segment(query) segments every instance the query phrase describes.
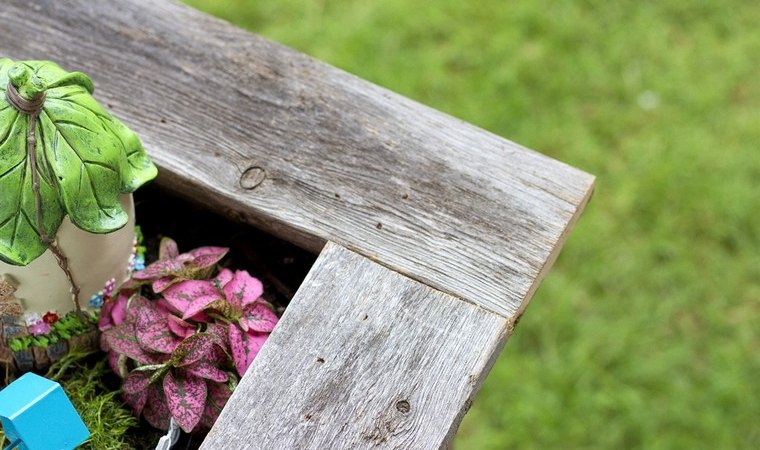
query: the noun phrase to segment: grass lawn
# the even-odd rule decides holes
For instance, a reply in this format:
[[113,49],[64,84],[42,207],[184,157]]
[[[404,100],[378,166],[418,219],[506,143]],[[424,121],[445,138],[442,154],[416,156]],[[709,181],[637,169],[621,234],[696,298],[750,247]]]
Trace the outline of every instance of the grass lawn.
[[755,1],[553,1],[443,0],[435,2],[344,0],[284,1],[188,0],[193,5],[384,86],[599,176],[596,194],[463,423],[457,441],[458,449],[603,448],[689,449],[760,448],[760,156],[760,5]]

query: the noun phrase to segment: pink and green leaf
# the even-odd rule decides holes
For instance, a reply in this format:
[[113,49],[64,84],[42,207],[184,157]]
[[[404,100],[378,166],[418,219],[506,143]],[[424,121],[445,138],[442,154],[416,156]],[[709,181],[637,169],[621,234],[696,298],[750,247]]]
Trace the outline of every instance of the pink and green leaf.
[[175,308],[184,316],[190,306],[194,304],[196,308],[204,302],[208,303],[221,298],[221,294],[216,288],[212,282],[203,280],[187,280],[174,284],[163,292],[164,299]]
[[215,313],[229,321],[237,320],[242,314],[242,309],[232,305],[224,299],[217,299],[205,305],[204,306],[203,310],[195,313],[191,313],[193,308],[189,308],[189,313],[186,313],[185,318],[189,319],[191,318],[195,319],[199,314],[210,314]]
[[189,254],[193,259],[193,266],[199,268],[203,268],[212,266],[216,264],[229,252],[229,248],[209,246],[201,247],[191,251]]
[[131,294],[124,291],[123,290],[115,300],[108,300],[105,302],[100,310],[100,316],[98,320],[98,328],[101,331],[105,331],[113,326],[122,324],[127,318],[127,302]]
[[167,237],[161,239],[159,247],[159,260],[164,260],[176,258],[179,254],[178,246],[175,241]]
[[209,339],[216,345],[222,349],[226,351],[229,347],[229,336],[228,327],[222,324],[218,323],[209,323],[205,332]]
[[121,291],[115,300],[108,302],[113,305],[110,313],[112,324],[118,325],[126,321],[126,311],[128,303],[129,298],[132,296],[132,292]]
[[143,390],[132,393],[128,393],[125,391],[122,392],[122,397],[125,403],[131,407],[135,415],[139,417],[143,411],[146,404],[148,398],[148,394],[147,390]]
[[268,336],[268,334],[252,332],[245,332],[236,324],[229,324],[229,330],[230,344],[233,358],[236,369],[239,375],[243,376],[264,344]]
[[232,361],[231,356],[229,350],[227,346],[223,347],[214,344],[213,350],[206,361],[217,366],[217,367],[226,366]]
[[175,348],[170,360],[170,364],[176,367],[187,366],[202,360],[207,360],[214,355],[214,342],[204,333],[199,333],[186,338]]
[[149,374],[144,371],[132,371],[129,375],[124,382],[122,386],[123,391],[128,394],[134,394],[140,392],[146,391],[149,384]]
[[235,274],[230,270],[224,267],[219,273],[213,280],[213,281],[217,286],[222,287],[224,286],[232,280]]
[[153,281],[162,277],[165,277],[183,269],[183,263],[177,259],[169,259],[167,260],[159,260],[149,265],[143,270],[132,273],[132,279],[139,281],[146,282]]
[[143,270],[134,272],[128,285],[132,286],[152,282],[152,287],[155,293],[161,293],[182,280],[204,279],[210,276],[215,266],[227,253],[230,249],[219,247],[202,247],[180,255],[176,242],[168,238],[164,238],[160,244],[159,255],[159,260],[149,265]]
[[98,327],[100,331],[104,331],[114,325],[111,319],[111,313],[114,307],[115,302],[111,301],[106,301],[103,305],[101,309],[98,323]]
[[200,313],[210,309],[218,310],[222,315],[226,317],[230,314],[232,314],[232,310],[224,299],[222,299],[217,296],[216,298],[209,297],[197,299],[189,305],[183,315],[183,319],[188,319],[195,316]]
[[156,309],[154,303],[141,295],[134,295],[127,301],[125,322],[136,323],[138,317],[144,314],[146,310],[148,311]]
[[174,276],[164,276],[157,279],[152,283],[151,287],[156,294],[160,293],[164,291],[173,285],[183,280]]
[[232,392],[227,384],[217,383],[208,383],[208,389],[207,400],[205,405],[203,417],[201,420],[201,426],[206,429],[210,429],[216,421],[231,396]]
[[168,406],[172,416],[177,423],[184,431],[189,433],[198,425],[204,412],[207,395],[207,385],[204,379],[188,374],[184,374],[177,376],[172,372],[168,372],[165,377],[163,384]]
[[172,415],[165,396],[163,387],[155,384],[148,386],[147,395],[147,403],[143,411],[143,415],[149,424],[155,428],[162,430],[168,430]]
[[243,317],[240,320],[242,326],[244,321],[246,326],[242,327],[257,332],[272,332],[278,321],[278,316],[271,310],[267,304],[260,302],[255,303],[249,304],[244,309]]
[[168,316],[168,325],[170,330],[177,336],[181,338],[185,338],[190,336],[195,333],[195,326],[173,315],[169,314]]
[[110,351],[107,356],[107,360],[112,372],[124,380],[128,376],[127,361],[127,356],[113,351]]
[[260,298],[263,293],[263,286],[260,280],[253,277],[246,271],[237,271],[234,275],[233,279],[224,285],[223,290],[226,298],[229,303],[238,307],[242,307],[255,301]]
[[135,328],[136,337],[140,346],[147,351],[167,354],[171,353],[180,341],[170,330],[168,322],[168,314],[159,310],[156,303],[143,298],[134,298],[130,304],[130,310],[136,315]]
[[147,351],[168,354],[172,353],[177,346],[182,341],[171,331],[167,318],[160,321],[152,321],[148,318],[139,318],[135,327],[136,335],[139,345]]
[[197,377],[210,380],[217,382],[225,382],[229,379],[229,375],[224,371],[220,369],[215,365],[206,361],[197,361],[197,362],[185,368],[186,372]]
[[114,352],[125,355],[141,364],[154,364],[160,362],[160,358],[147,352],[140,346],[136,336],[134,324],[126,322],[124,324],[110,328],[104,332],[105,337],[108,347]]

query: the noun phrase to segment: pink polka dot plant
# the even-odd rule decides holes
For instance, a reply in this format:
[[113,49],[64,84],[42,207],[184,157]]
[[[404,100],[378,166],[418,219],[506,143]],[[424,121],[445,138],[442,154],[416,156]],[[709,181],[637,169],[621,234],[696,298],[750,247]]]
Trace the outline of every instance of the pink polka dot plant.
[[102,307],[99,325],[102,332],[101,345],[108,354],[108,360],[112,368],[123,380],[123,397],[137,416],[142,415],[155,428],[168,429],[171,417],[186,432],[208,429],[214,422],[232,393],[240,377],[246,372],[278,320],[270,305],[262,298],[263,284],[245,271],[218,270],[217,265],[229,249],[216,247],[203,247],[181,255],[174,240],[164,239],[161,244],[159,260],[138,271]]

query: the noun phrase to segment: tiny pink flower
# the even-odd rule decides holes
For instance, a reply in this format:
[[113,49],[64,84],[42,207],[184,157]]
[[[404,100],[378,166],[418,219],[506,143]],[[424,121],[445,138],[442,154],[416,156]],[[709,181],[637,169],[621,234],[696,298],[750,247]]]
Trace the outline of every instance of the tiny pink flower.
[[50,324],[43,321],[41,321],[28,327],[28,332],[35,336],[44,335],[48,334],[51,330]]
[[110,297],[113,293],[115,289],[116,285],[116,281],[115,278],[112,278],[106,282],[103,292],[104,296]]

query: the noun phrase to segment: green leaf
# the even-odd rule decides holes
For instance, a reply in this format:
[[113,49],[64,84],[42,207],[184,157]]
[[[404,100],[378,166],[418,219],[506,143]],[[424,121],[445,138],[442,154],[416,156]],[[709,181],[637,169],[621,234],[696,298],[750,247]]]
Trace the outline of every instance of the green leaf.
[[35,124],[37,171],[39,175],[42,221],[46,234],[51,237],[55,236],[65,214],[78,227],[91,233],[109,233],[124,226],[129,218],[118,201],[121,194],[130,193],[156,176],[156,168],[148,157],[136,135],[110,114],[92,97],[93,83],[85,74],[67,72],[52,62],[38,61],[16,62],[6,58],[0,59],[0,260],[14,265],[26,265],[43,253],[47,247],[40,237],[32,180],[33,170],[27,148],[28,116],[16,110],[6,99],[5,91],[10,79],[21,95],[38,92],[42,87],[46,96],[44,106]]
[[[26,151],[27,116],[20,113],[5,102],[4,89],[0,89],[0,155],[0,260],[12,264],[27,264],[44,252],[48,247],[41,241],[37,226],[37,218],[35,198],[32,186],[31,161]],[[52,236],[60,225],[64,215],[56,189],[49,176],[43,176],[40,170],[40,193],[42,201],[42,221],[47,232]],[[40,145],[37,149],[38,162],[41,162]]]
[[17,352],[24,350],[28,348],[31,340],[27,338],[13,338],[7,342],[9,346],[12,351]]

